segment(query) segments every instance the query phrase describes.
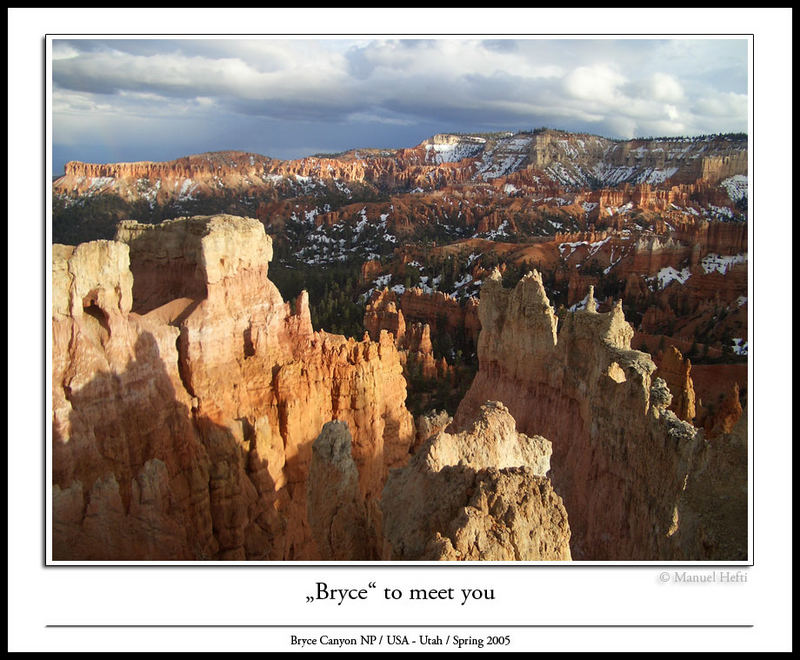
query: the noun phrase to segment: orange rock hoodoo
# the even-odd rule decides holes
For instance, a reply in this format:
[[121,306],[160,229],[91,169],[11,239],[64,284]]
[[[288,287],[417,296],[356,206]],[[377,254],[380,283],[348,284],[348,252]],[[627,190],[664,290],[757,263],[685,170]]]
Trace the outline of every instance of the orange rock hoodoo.
[[403,312],[399,307],[396,294],[388,288],[374,293],[365,310],[364,325],[370,337],[378,339],[385,330],[393,337],[400,354],[402,364],[414,363],[420,371],[421,376],[426,379],[446,379],[452,377],[452,369],[443,356],[437,361],[434,356],[430,325],[426,323],[413,322],[407,326]]
[[670,408],[681,420],[692,422],[696,415],[695,396],[693,383],[690,375],[692,366],[690,361],[684,358],[677,348],[670,346],[659,356],[656,376],[663,378],[673,395],[673,399]]
[[53,251],[53,554],[56,559],[312,559],[319,556],[306,517],[306,484],[313,442],[326,422],[338,419],[348,424],[369,534],[369,553],[375,557],[380,550],[381,514],[378,502],[389,468],[403,463],[414,437],[413,420],[404,406],[406,390],[398,352],[388,334],[360,342],[312,330],[305,293],[290,306],[266,277],[272,244],[259,221],[225,216],[170,220],[158,226],[121,223],[116,241],[97,241],[73,247],[55,245]]
[[[538,273],[528,273],[513,290],[503,289],[498,271],[484,282],[479,310],[482,329],[478,345],[479,370],[456,415],[453,427],[466,430],[485,399],[497,399],[507,406],[522,434],[541,434],[553,443],[551,479],[569,514],[572,556],[576,559],[615,560],[702,558],[737,559],[747,557],[746,523],[742,524],[740,507],[729,508],[731,519],[707,515],[726,486],[715,478],[713,495],[704,490],[707,480],[698,476],[715,464],[715,447],[708,448],[697,430],[668,409],[674,397],[663,380],[654,374],[655,366],[649,355],[630,349],[633,330],[625,320],[620,303],[607,313],[599,313],[590,306],[565,318],[560,329]],[[724,496],[742,499],[739,476],[747,471],[746,461],[738,460],[728,483],[736,486]],[[684,517],[693,524],[680,526]],[[688,399],[678,404],[687,409]]]

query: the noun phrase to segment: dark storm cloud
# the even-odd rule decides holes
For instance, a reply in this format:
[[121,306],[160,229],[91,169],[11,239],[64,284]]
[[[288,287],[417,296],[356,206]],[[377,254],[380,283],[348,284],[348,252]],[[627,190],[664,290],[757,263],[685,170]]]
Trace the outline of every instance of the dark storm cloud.
[[363,109],[363,105],[352,98],[298,99],[282,99],[278,98],[248,99],[235,98],[223,101],[222,108],[228,111],[242,114],[281,120],[295,120],[326,123],[338,123]]
[[287,153],[293,143],[299,149],[316,146],[336,151],[367,143],[357,136],[367,136],[377,145],[411,146],[428,136],[429,132],[527,128],[545,125],[621,137],[643,134],[686,134],[747,130],[747,44],[746,40],[534,39],[498,39],[480,40],[445,38],[409,40],[217,39],[179,39],[57,40],[53,42],[53,106],[54,144],[60,148],[90,144],[100,146],[111,139],[98,140],[98,130],[114,137],[114,159],[127,149],[162,140],[197,152],[217,148],[244,148],[257,142],[263,153],[273,143]]

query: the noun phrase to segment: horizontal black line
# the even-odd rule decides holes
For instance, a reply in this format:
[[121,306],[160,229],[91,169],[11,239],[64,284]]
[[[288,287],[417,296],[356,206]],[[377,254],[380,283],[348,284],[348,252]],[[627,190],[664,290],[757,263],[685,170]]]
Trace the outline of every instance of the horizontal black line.
[[47,624],[45,628],[326,628],[480,628],[752,628],[754,624],[474,624],[320,624]]

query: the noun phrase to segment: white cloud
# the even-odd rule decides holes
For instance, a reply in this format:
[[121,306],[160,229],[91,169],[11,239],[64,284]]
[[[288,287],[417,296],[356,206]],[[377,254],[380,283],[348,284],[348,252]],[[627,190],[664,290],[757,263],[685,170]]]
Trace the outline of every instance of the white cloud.
[[636,122],[629,118],[623,117],[612,117],[606,120],[606,124],[610,127],[613,133],[623,138],[629,139],[636,136]]
[[673,121],[666,119],[655,119],[653,120],[644,120],[639,123],[640,135],[647,136],[677,136],[686,134],[686,125],[679,121]]
[[412,125],[415,123],[412,119],[392,117],[372,112],[356,112],[350,115],[349,120],[356,122],[378,123],[402,126],[407,126]]
[[669,118],[669,119],[673,120],[677,120],[680,114],[677,108],[673,105],[668,104],[664,106],[665,112]]
[[80,55],[80,51],[67,43],[54,40],[52,46],[52,59],[55,60],[67,59],[76,57]]
[[699,99],[694,106],[694,110],[699,114],[714,117],[737,117],[746,116],[747,110],[747,94],[727,93],[722,93],[710,94]]
[[652,74],[651,81],[651,92],[654,100],[672,103],[680,102],[684,97],[684,92],[682,87],[678,80],[672,75],[661,72]]
[[616,70],[606,65],[595,65],[575,68],[564,80],[564,87],[568,94],[574,98],[586,100],[598,103],[615,104],[619,101],[619,87],[625,83],[626,79]]

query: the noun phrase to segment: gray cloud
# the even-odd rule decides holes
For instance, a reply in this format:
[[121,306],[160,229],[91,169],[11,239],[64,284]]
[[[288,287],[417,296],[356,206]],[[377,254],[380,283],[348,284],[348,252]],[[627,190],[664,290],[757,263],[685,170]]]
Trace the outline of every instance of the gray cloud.
[[[534,39],[502,39],[480,40],[445,38],[436,40],[180,39],[57,40],[53,42],[53,143],[61,150],[69,145],[100,144],[92,128],[100,126],[115,137],[114,155],[125,152],[126,140],[137,149],[155,135],[174,144],[195,145],[194,152],[260,143],[253,134],[280,135],[281,150],[318,145],[327,150],[341,150],[364,143],[359,134],[388,146],[402,137],[414,144],[428,135],[427,130],[454,131],[528,128],[542,125],[623,137],[645,134],[685,134],[747,130],[747,44],[746,40]],[[156,119],[173,127],[163,133]]]
[[516,52],[518,49],[518,41],[511,39],[496,39],[492,40],[486,40],[482,41],[481,45],[488,50],[496,52]]

